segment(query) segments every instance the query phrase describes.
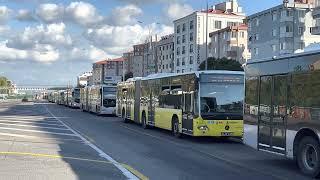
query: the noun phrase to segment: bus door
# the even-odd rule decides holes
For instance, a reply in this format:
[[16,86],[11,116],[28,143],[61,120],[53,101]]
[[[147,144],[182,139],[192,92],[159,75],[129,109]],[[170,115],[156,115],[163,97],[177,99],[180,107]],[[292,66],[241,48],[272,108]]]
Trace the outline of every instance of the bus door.
[[186,92],[188,93],[184,93],[183,100],[183,108],[182,131],[183,133],[192,135],[193,133],[193,97],[193,93]]
[[136,80],[135,86],[134,101],[134,121],[138,123],[140,123],[139,112],[140,114],[140,97],[141,93],[140,82],[139,79],[137,82]]
[[148,123],[152,125],[155,125],[155,106],[154,102],[155,104],[153,97],[154,99],[154,95],[152,89],[153,91],[153,87],[149,87],[149,95],[148,100],[149,98],[148,105]]
[[285,137],[287,114],[287,75],[277,75],[275,76],[263,76],[260,78],[259,97],[259,102],[258,139],[258,148],[261,150],[265,150],[285,154],[285,149],[286,135]]

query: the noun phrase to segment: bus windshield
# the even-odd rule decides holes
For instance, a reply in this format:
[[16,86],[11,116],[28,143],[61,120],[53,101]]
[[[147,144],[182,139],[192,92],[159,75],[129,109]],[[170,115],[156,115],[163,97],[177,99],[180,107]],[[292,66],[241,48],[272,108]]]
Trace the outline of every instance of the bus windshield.
[[104,97],[107,97],[111,95],[116,95],[117,88],[115,87],[104,87],[103,89],[103,93]]
[[242,119],[243,113],[244,86],[243,84],[216,83],[201,83],[200,88],[200,109],[201,115],[203,119],[217,120],[232,119],[238,119],[238,120]]

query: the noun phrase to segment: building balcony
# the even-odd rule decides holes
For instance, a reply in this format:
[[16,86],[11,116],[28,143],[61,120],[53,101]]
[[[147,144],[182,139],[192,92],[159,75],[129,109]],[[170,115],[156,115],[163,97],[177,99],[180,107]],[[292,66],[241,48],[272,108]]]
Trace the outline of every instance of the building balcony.
[[280,34],[280,38],[292,38],[293,36],[293,32],[281,32]]
[[316,27],[311,27],[311,28],[310,31],[311,29],[311,34],[316,35],[320,35],[320,26],[314,26]]
[[294,20],[293,16],[285,16],[283,17],[284,16],[280,17],[280,22],[292,22]]

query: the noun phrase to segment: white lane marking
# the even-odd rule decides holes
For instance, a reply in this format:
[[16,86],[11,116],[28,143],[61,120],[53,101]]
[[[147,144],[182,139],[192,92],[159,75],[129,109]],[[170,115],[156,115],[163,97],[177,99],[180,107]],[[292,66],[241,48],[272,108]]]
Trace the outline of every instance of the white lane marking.
[[32,124],[47,125],[56,126],[60,126],[64,127],[64,125],[57,121],[57,123],[47,122],[49,123],[43,122],[31,121],[25,122],[27,121],[12,120],[0,120],[0,122],[8,122],[17,123]]
[[76,134],[63,133],[51,132],[46,131],[34,130],[23,129],[15,128],[4,127],[0,127],[0,129],[11,130],[21,131],[30,132],[34,132],[48,134],[64,135],[67,136],[74,136],[78,137],[77,136]]
[[54,117],[61,123],[80,138],[81,139],[89,146],[93,149],[98,153],[99,153],[99,156],[104,158],[110,162],[121,171],[123,175],[127,177],[129,179],[134,180],[138,180],[138,178],[133,174],[121,165],[110,156],[108,155],[95,145],[93,144],[81,135],[76,131],[74,130],[66,124],[61,120],[54,115],[48,108],[49,107],[45,106],[46,109],[52,117]]
[[0,125],[14,126],[29,127],[41,128],[48,129],[63,130],[71,131],[69,129],[65,128],[50,127],[44,126],[37,126],[31,125],[17,124],[3,123],[0,122]]

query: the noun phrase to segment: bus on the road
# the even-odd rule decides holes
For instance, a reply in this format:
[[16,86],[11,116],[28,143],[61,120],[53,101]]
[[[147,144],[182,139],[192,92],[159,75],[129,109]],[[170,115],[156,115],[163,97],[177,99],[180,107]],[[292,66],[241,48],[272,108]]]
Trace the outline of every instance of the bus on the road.
[[71,88],[73,89],[68,89],[67,92],[67,106],[71,107],[72,108],[80,108],[80,88]]
[[295,159],[302,172],[310,176],[315,177],[319,175],[320,169],[320,93],[320,51],[316,52],[309,52],[248,62],[245,67],[246,77],[245,87],[246,86],[244,114],[244,143],[262,151],[265,151],[285,156],[290,158]]
[[123,118],[125,122],[132,121],[139,123],[145,128],[152,126],[172,131],[175,136],[179,137],[183,134],[195,136],[232,137],[242,137],[243,133],[243,110],[244,88],[244,73],[233,71],[200,71],[181,74],[158,74],[143,78],[136,78],[130,79],[125,82],[118,83],[117,100],[117,115]]
[[89,88],[87,102],[88,107],[87,111],[93,112],[97,114],[104,114],[115,115],[116,113],[116,94],[117,86],[112,84],[113,85],[98,85],[90,86]]

